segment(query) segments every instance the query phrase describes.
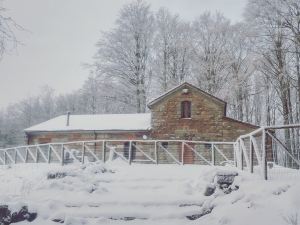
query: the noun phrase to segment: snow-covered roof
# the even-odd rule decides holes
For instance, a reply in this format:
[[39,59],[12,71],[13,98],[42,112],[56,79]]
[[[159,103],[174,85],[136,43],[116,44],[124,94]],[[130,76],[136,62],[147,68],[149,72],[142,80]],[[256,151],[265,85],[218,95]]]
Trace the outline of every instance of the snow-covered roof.
[[87,115],[70,115],[69,126],[67,126],[67,115],[59,116],[42,123],[36,125],[29,128],[25,129],[25,132],[50,131],[92,131],[138,131],[149,130],[151,127],[151,113],[140,113],[138,114],[109,114]]

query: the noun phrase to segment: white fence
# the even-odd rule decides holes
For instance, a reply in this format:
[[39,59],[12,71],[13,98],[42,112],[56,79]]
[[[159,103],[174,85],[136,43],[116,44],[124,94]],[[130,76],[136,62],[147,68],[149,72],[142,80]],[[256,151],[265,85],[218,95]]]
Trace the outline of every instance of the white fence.
[[258,173],[265,179],[274,179],[279,178],[281,179],[293,176],[300,176],[299,144],[300,142],[299,130],[300,126],[298,123],[294,125],[272,126],[260,128],[248,134],[240,136],[235,143],[236,166],[242,170],[247,170],[252,173]]
[[0,165],[19,163],[59,163],[63,165],[66,163],[75,162],[96,161],[101,160],[105,162],[109,159],[118,157],[131,164],[131,163],[176,164],[181,164],[222,165],[225,163],[234,163],[234,159],[233,142],[207,142],[197,141],[175,140],[95,140],[91,141],[83,141],[63,143],[54,143],[24,146],[2,149],[0,149]]
[[242,170],[260,174],[265,179],[284,178],[292,176],[300,176],[300,123],[295,125],[273,126],[260,128],[248,134],[240,136],[235,142],[212,142],[180,140],[102,140],[82,141],[62,143],[53,143],[23,146],[3,149],[0,149],[0,165],[4,165],[16,163],[59,163],[63,165],[66,163],[77,162],[84,163],[87,161],[104,161],[111,160],[117,157],[129,163],[176,164],[223,165],[226,163],[232,163]]

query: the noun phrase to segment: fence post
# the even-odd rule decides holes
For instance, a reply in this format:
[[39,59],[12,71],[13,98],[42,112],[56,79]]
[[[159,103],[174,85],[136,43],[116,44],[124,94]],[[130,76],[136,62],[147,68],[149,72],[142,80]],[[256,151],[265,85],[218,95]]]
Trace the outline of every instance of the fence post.
[[131,165],[132,157],[132,141],[130,141],[129,144],[129,165]]
[[241,147],[241,138],[239,141],[239,149],[241,156],[241,170],[244,170],[244,158],[243,151]]
[[49,143],[48,150],[48,163],[52,162],[51,161],[51,146]]
[[237,167],[237,159],[236,155],[237,151],[237,142],[235,142],[234,144],[233,142],[233,147],[234,153],[233,151],[234,163],[235,167]]
[[28,159],[28,147],[26,147],[25,156],[25,163],[27,163]]
[[39,153],[38,147],[36,147],[36,163],[38,163]]
[[267,164],[266,149],[266,133],[265,128],[263,128],[262,135],[262,162],[263,176],[266,181],[268,178]]
[[82,164],[84,164],[85,150],[85,142],[82,142],[82,159],[81,160]]
[[106,160],[106,143],[104,140],[102,144],[103,156],[103,162],[107,161]]
[[185,151],[184,146],[185,148],[184,144],[185,144],[182,140],[181,151],[182,155],[181,156],[181,160],[183,166],[184,164],[184,155]]
[[64,163],[64,144],[62,144],[61,149],[61,164],[63,167]]
[[249,145],[250,149],[250,173],[253,173],[254,172],[253,159],[253,147],[252,140],[252,136],[249,137],[249,141],[250,147]]
[[14,162],[16,165],[17,161],[17,148],[14,148],[15,152],[14,157]]
[[155,147],[154,145],[155,151],[154,149],[155,153],[155,159],[157,166],[159,162],[158,159],[158,152],[157,145],[157,141],[154,141]]
[[7,158],[6,154],[7,154],[5,150],[4,153],[4,165],[7,165]]
[[212,160],[212,165],[215,165],[215,152],[214,145],[212,142],[211,146]]

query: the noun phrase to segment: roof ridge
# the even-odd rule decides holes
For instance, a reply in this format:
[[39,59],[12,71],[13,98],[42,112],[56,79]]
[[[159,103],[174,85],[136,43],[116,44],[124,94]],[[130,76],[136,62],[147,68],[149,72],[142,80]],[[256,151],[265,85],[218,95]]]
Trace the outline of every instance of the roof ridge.
[[186,81],[174,87],[167,91],[155,98],[150,101],[149,102],[147,105],[149,108],[153,105],[160,101],[165,97],[171,94],[181,87],[182,86],[186,85],[196,89],[197,90],[202,93],[226,105],[227,103],[223,100],[205,91],[190,83]]

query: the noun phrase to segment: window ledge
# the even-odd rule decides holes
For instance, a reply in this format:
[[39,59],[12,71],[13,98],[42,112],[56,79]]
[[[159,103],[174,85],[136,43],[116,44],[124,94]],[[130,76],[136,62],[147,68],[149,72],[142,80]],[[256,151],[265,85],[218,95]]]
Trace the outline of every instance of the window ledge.
[[180,118],[186,120],[191,120],[193,118]]

